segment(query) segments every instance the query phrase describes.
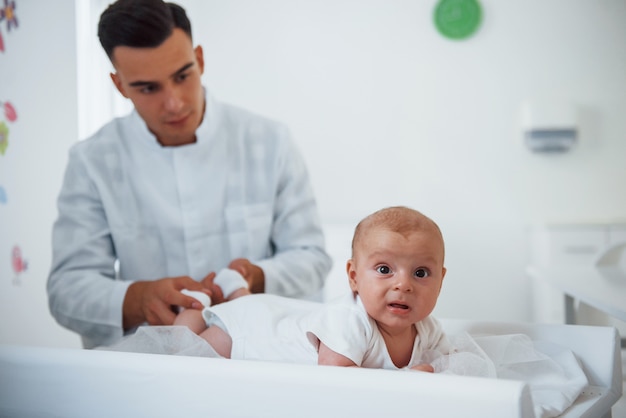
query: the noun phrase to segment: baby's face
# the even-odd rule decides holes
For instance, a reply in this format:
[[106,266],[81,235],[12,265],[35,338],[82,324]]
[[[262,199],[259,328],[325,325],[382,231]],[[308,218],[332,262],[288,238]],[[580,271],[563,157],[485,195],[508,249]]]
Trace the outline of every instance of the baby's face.
[[379,328],[388,332],[398,332],[427,317],[435,307],[445,273],[443,247],[440,236],[433,232],[425,231],[414,232],[406,236],[384,229],[379,228],[368,232],[355,249],[354,258],[348,261],[347,269],[352,290],[358,293],[368,314],[378,323]]

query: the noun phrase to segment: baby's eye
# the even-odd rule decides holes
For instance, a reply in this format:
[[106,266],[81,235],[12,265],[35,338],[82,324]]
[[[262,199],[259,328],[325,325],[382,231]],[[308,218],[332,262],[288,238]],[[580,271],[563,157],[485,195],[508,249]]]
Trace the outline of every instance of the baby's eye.
[[388,266],[384,265],[383,265],[376,268],[376,271],[381,274],[385,274],[385,275],[390,273],[391,271],[391,270]]
[[420,268],[416,270],[415,275],[416,277],[421,278],[425,278],[429,276],[430,275],[428,270],[423,268]]

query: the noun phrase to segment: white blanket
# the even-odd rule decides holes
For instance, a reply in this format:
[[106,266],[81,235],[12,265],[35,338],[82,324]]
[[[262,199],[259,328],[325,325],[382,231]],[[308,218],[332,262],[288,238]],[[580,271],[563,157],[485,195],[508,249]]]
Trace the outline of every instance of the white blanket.
[[423,360],[431,364],[437,373],[473,376],[524,381],[529,385],[534,406],[534,411],[537,418],[555,417],[563,413],[577,398],[588,384],[587,378],[573,352],[550,342],[542,341],[532,341],[527,335],[519,334],[472,337],[466,333],[449,337],[454,348],[449,355],[442,355],[434,350],[424,353]]
[[187,326],[140,326],[135,333],[127,336],[114,345],[106,347],[98,347],[97,350],[158,354],[189,356],[204,357],[221,357],[208,342],[193,332]]

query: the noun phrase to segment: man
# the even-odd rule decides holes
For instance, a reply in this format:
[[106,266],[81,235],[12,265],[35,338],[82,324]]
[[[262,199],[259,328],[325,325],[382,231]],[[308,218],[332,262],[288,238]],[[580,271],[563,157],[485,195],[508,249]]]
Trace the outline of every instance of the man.
[[219,288],[213,284],[214,272],[226,267],[239,271],[254,293],[266,292],[295,297],[311,296],[321,288],[332,263],[326,253],[316,205],[304,163],[284,126],[246,111],[217,102],[200,84],[204,66],[202,47],[193,47],[190,23],[182,7],[159,0],[118,0],[102,13],[98,30],[100,41],[116,71],[110,76],[120,93],[133,102],[134,111],[103,126],[94,136],[73,146],[58,201],[59,215],[53,229],[53,262],[47,286],[51,313],[60,324],[81,334],[85,348],[111,344],[141,324],[172,325],[175,315],[173,307],[200,308],[196,299],[180,292],[184,289],[205,291],[218,303],[223,299]]

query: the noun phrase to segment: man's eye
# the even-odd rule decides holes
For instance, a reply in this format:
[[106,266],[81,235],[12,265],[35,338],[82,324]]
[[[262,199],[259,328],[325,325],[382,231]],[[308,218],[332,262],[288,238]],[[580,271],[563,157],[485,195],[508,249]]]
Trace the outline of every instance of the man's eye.
[[184,73],[186,74],[179,74],[176,78],[177,81],[180,82],[184,81],[188,76],[188,74]]
[[424,278],[429,276],[429,272],[427,269],[421,268],[419,269],[417,269],[415,273],[415,276],[419,278]]
[[148,94],[152,93],[156,91],[156,88],[157,87],[148,85],[141,88],[140,92],[144,94]]
[[389,274],[391,271],[389,267],[387,266],[381,266],[377,267],[376,271],[381,274]]

